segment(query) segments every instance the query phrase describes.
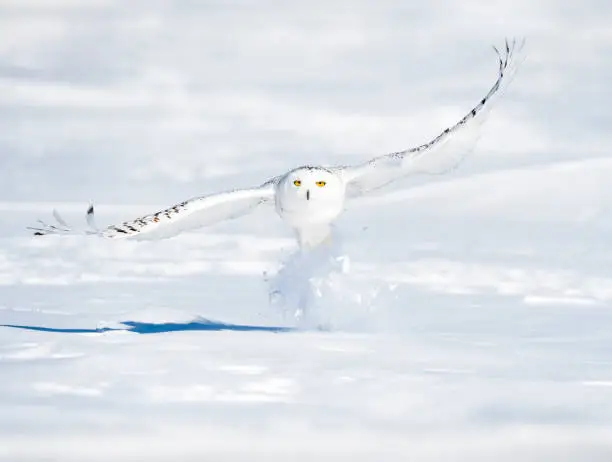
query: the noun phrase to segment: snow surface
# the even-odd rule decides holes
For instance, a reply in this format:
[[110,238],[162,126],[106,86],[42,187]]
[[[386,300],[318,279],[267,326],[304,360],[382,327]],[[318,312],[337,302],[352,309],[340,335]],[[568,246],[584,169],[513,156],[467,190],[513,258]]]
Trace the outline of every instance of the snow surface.
[[[612,461],[612,166],[610,134],[612,7],[605,1],[504,2],[452,1],[419,6],[403,1],[222,2],[12,1],[0,5],[0,461],[312,460],[396,461]],[[501,40],[500,34],[527,34],[528,59],[483,130],[477,149],[466,163],[448,175],[411,179],[351,204],[338,225],[352,268],[344,281],[355,296],[329,306],[329,331],[295,330],[295,322],[269,303],[266,279],[293,250],[292,236],[270,209],[263,208],[251,216],[164,241],[134,243],[72,237],[33,238],[24,228],[56,207],[71,221],[81,220],[90,198],[96,201],[99,224],[130,218],[201,193],[254,184],[301,163],[348,163],[424,142],[458,117],[485,93],[496,73],[491,45]]]

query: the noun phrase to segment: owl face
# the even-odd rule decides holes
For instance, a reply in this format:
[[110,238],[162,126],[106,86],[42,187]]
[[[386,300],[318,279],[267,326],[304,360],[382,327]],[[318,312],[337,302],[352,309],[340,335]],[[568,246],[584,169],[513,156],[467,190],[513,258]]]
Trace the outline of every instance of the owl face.
[[337,218],[343,210],[345,194],[345,186],[340,177],[328,170],[318,167],[301,167],[290,172],[283,177],[279,183],[276,198],[276,207],[279,214],[289,225],[295,228],[303,228],[314,225],[328,224]]

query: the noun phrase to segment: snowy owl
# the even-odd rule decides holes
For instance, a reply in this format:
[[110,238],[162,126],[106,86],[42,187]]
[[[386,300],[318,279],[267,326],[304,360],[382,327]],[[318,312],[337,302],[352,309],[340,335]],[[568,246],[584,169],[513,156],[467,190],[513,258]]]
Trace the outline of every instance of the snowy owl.
[[275,177],[256,187],[223,192],[190,199],[160,211],[102,229],[95,227],[93,206],[88,207],[87,216],[88,229],[80,231],[70,227],[57,212],[53,212],[57,224],[49,224],[39,221],[39,226],[30,228],[36,235],[59,234],[89,234],[114,239],[154,239],[171,237],[187,230],[191,230],[243,215],[264,203],[273,204],[277,213],[283,221],[295,231],[300,248],[311,249],[330,239],[333,223],[344,210],[346,200],[377,189],[403,177],[418,173],[442,173],[455,167],[473,147],[474,143],[458,147],[454,140],[461,140],[463,135],[470,133],[468,128],[483,120],[494,96],[501,94],[501,90],[507,86],[518,66],[516,54],[522,49],[522,43],[506,41],[503,48],[496,51],[499,65],[497,79],[487,94],[460,120],[454,125],[445,129],[431,141],[416,147],[376,157],[364,163],[353,166],[303,166]]

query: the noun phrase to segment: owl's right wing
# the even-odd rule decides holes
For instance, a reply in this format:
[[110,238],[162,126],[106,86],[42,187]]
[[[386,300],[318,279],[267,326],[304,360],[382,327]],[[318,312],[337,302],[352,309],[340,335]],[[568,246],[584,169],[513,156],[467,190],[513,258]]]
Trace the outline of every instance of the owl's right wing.
[[343,177],[347,185],[347,196],[354,197],[379,188],[406,176],[419,173],[432,174],[442,174],[455,168],[474,147],[480,133],[479,129],[493,103],[494,98],[499,96],[508,85],[524,57],[520,55],[524,44],[524,40],[520,43],[507,41],[501,50],[493,47],[498,57],[498,72],[496,80],[486,95],[467,114],[451,127],[445,129],[437,136],[430,141],[416,147],[373,158],[365,163],[353,166],[338,167],[333,169]]
[[88,227],[86,230],[77,230],[68,225],[64,219],[54,210],[55,224],[48,224],[39,220],[39,226],[29,228],[36,236],[54,234],[85,235],[97,235],[105,238],[118,239],[132,238],[137,239],[160,239],[172,237],[185,231],[192,230],[246,214],[258,205],[274,199],[276,181],[273,179],[256,188],[235,190],[193,198],[177,204],[160,211],[118,224],[111,225],[104,229],[99,229],[95,226],[93,205],[90,205],[86,215]]

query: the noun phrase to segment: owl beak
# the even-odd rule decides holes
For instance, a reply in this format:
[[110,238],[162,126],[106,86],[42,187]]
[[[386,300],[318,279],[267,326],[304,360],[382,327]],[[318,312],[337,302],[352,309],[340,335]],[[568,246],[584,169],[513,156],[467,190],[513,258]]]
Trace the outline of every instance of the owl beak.
[[306,199],[309,200],[310,198],[310,190],[307,190],[306,193]]

